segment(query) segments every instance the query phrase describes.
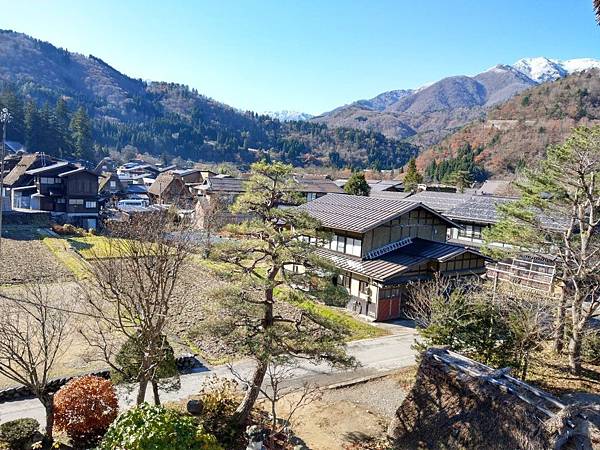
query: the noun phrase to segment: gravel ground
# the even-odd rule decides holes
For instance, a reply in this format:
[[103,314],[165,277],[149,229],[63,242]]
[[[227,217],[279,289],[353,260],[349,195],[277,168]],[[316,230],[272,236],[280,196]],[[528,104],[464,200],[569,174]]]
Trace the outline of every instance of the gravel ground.
[[371,411],[391,419],[406,396],[406,392],[396,380],[392,376],[379,379],[343,388],[329,390],[324,392],[322,401],[329,402],[347,401],[366,408]]
[[0,284],[7,284],[22,283],[36,280],[47,281],[65,281],[73,279],[71,272],[58,261],[50,251],[37,236],[33,230],[21,229],[9,230],[6,237],[2,239],[0,259]]

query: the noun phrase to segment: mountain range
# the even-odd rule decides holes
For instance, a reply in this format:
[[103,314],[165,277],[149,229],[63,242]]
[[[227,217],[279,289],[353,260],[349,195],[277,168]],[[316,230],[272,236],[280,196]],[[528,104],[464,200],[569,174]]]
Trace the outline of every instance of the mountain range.
[[[196,90],[177,83],[145,81],[127,76],[96,56],[74,53],[21,33],[0,29],[0,106],[9,106],[14,118],[8,129],[8,138],[25,143],[30,150],[68,156],[95,158],[126,148],[171,160],[176,157],[191,161],[228,162],[245,165],[265,155],[298,165],[324,165],[389,168],[404,165],[418,150],[414,145],[384,136],[379,132],[350,129],[331,129],[325,125],[302,121],[280,121],[270,116],[249,111],[241,111],[202,95]],[[57,123],[68,124],[62,107],[58,108],[58,100],[65,103],[69,120],[76,110],[83,109],[89,118],[92,132],[90,149],[74,151],[71,138],[63,125],[59,131]],[[52,139],[60,132],[63,143]]]
[[489,108],[483,118],[469,123],[456,132],[449,135],[440,142],[421,152],[416,164],[430,176],[441,180],[445,175],[439,166],[454,167],[471,158],[475,165],[467,164],[474,173],[485,171],[488,175],[503,177],[512,175],[543,157],[548,146],[563,143],[575,126],[587,126],[600,125],[600,69],[590,69],[583,72],[579,71],[552,81],[539,84],[514,96],[507,101]]
[[293,121],[308,120],[315,116],[308,113],[299,112],[297,111],[282,110],[280,111],[267,111],[263,112],[263,114],[283,122]]
[[500,64],[474,76],[452,76],[417,89],[404,89],[385,92],[371,99],[360,100],[315,117],[312,121],[334,127],[340,126],[379,131],[388,137],[401,138],[409,138],[414,142],[425,147],[435,144],[449,134],[471,121],[483,118],[487,109],[511,98],[516,94],[545,82],[553,81],[570,74],[593,68],[600,68],[600,61],[589,58],[572,59],[564,61],[542,57],[521,59],[512,65]]
[[[561,142],[575,125],[595,123],[599,120],[600,80],[600,61],[587,58],[562,61],[545,58],[522,59],[511,65],[498,65],[474,76],[455,76],[415,89],[389,91],[370,99],[358,101],[313,118],[291,111],[260,113],[241,111],[202,95],[196,90],[177,83],[145,81],[129,77],[99,58],[70,52],[21,33],[0,30],[0,107],[8,106],[14,117],[8,128],[8,139],[25,143],[31,151],[44,151],[50,155],[95,158],[125,151],[151,154],[167,161],[177,158],[196,162],[229,162],[245,165],[265,156],[301,166],[324,166],[385,169],[402,167],[412,156],[422,153],[417,162],[421,168],[428,168],[432,161],[456,158],[459,150],[470,158],[469,168],[481,163],[489,175],[512,173],[525,161],[541,156],[547,145]],[[78,133],[85,129],[85,114],[89,117],[90,139],[82,139],[69,125],[77,110]],[[82,143],[88,143],[88,151],[82,152]],[[480,166],[478,176],[485,172]]]

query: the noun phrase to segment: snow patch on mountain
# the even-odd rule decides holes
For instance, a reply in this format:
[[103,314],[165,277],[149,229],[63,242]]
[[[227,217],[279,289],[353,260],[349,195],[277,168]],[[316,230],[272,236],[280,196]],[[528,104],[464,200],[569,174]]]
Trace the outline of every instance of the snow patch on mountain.
[[280,111],[265,111],[263,114],[279,120],[283,122],[290,121],[303,121],[311,119],[314,116],[308,113],[299,112],[297,111],[282,110]]
[[535,57],[533,58],[524,58],[517,61],[512,67],[516,69],[531,79],[539,83],[557,80],[557,79],[568,75],[572,73],[594,68],[600,68],[600,61],[592,58],[582,58],[566,60],[551,59],[544,57]]

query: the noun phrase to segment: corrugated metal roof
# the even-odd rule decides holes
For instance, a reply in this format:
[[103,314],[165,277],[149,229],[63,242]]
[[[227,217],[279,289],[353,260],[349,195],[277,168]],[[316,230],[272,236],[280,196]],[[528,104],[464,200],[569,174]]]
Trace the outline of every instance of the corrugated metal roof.
[[425,208],[452,226],[457,226],[452,221],[421,204],[413,202],[393,199],[358,196],[343,194],[328,194],[298,207],[306,211],[313,217],[321,222],[324,227],[362,233],[367,231],[420,207]]
[[419,238],[413,238],[412,243],[402,247],[396,251],[390,252],[371,260],[364,260],[360,258],[338,253],[325,248],[317,248],[316,253],[320,256],[326,258],[341,269],[366,276],[383,282],[404,272],[430,261],[443,262],[466,253],[472,253],[485,258],[482,254],[476,250],[461,245],[431,241]]

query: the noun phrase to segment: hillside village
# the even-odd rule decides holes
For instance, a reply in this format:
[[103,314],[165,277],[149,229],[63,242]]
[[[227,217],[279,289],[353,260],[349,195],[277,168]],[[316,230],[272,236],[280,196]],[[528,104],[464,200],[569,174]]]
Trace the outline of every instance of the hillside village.
[[[518,203],[522,199],[508,179],[460,186],[424,181],[417,171],[416,183],[409,169],[399,179],[365,177],[355,172],[350,179],[265,165],[231,175],[207,167],[180,168],[145,161],[140,157],[123,163],[105,157],[92,167],[40,153],[29,153],[15,143],[4,159],[3,245],[0,247],[2,296],[10,299],[22,287],[44,282],[61,290],[69,310],[87,315],[85,303],[72,303],[76,297],[85,298],[85,290],[101,289],[104,283],[123,290],[123,271],[140,277],[132,267],[118,268],[114,261],[130,258],[134,261],[150,249],[122,242],[142,239],[150,226],[181,237],[181,244],[148,237],[153,243],[199,259],[191,270],[199,275],[193,279],[172,280],[177,291],[184,289],[195,294],[181,304],[180,294],[174,295],[171,307],[178,311],[165,329],[177,358],[177,367],[190,381],[207,371],[248,383],[234,368],[231,373],[222,366],[224,361],[245,361],[243,348],[218,333],[206,337],[223,284],[223,270],[232,270],[225,278],[250,276],[253,284],[262,277],[251,259],[238,261],[226,269],[221,264],[231,265],[233,250],[247,239],[259,246],[260,237],[250,237],[242,230],[262,216],[266,224],[276,217],[281,224],[268,233],[285,233],[286,221],[295,230],[295,214],[307,214],[314,225],[279,239],[293,239],[299,246],[280,267],[269,252],[260,257],[260,246],[246,252],[255,253],[259,266],[281,270],[277,289],[295,290],[304,297],[313,287],[303,288],[305,276],[311,273],[303,260],[310,254],[334,274],[332,287],[339,291],[308,296],[317,302],[309,307],[306,300],[277,300],[276,309],[284,320],[302,320],[296,312],[305,310],[347,329],[337,338],[358,359],[359,369],[326,369],[320,375],[307,375],[305,364],[286,375],[293,387],[281,398],[283,412],[302,390],[298,380],[326,390],[300,413],[293,439],[308,439],[307,448],[347,445],[344,448],[385,448],[385,422],[392,423],[388,432],[400,443],[409,433],[392,427],[397,414],[411,414],[408,400],[423,394],[416,385],[410,391],[415,363],[415,325],[431,343],[451,342],[440,336],[427,338],[428,323],[423,308],[436,308],[418,303],[420,290],[433,289],[428,283],[456,280],[458,291],[464,283],[480,285],[481,296],[491,288],[495,296],[506,297],[505,287],[532,292],[546,303],[534,303],[550,315],[551,305],[564,289],[556,255],[535,252],[498,253],[513,247],[510,241],[491,241],[487,233],[504,219],[500,206]],[[65,382],[87,373],[114,379],[111,358],[93,357],[99,353],[85,348],[90,336],[80,330],[75,351],[46,373],[58,390]],[[312,408],[327,407],[348,415],[349,402],[335,399],[345,390],[349,398],[356,398],[353,408],[373,408],[379,418],[360,424],[351,414],[344,425],[348,435],[331,434],[328,441],[315,434],[307,415]],[[552,402],[551,419],[568,406],[552,395],[571,390],[557,379],[546,378],[549,344],[535,347],[541,353],[529,362],[532,385],[521,385]],[[7,405],[37,395],[33,384],[27,390],[16,391],[9,375],[0,396]],[[596,397],[597,365],[585,365],[586,376],[572,388]],[[450,359],[432,354],[448,371],[473,373],[463,365],[476,363],[450,352]],[[569,226],[564,218],[545,212],[542,221],[547,230],[560,234]],[[165,392],[161,396],[185,404],[185,398],[198,392],[191,388]],[[268,210],[239,206],[263,195],[271,200]],[[401,392],[394,405],[382,405],[383,388]],[[547,411],[538,403],[528,404],[530,395],[514,395],[525,407]],[[50,301],[51,292],[33,291],[25,295]],[[350,428],[364,429],[365,437],[354,442]],[[274,179],[271,171],[282,171],[281,185],[263,182]],[[380,352],[398,355],[390,362],[383,362]],[[547,328],[535,331],[548,340],[552,334]],[[422,433],[429,424],[415,425],[411,432]],[[544,439],[556,439],[556,431],[543,431]],[[147,275],[153,277],[168,276],[153,268]],[[429,377],[429,372],[417,372],[417,379]],[[132,402],[133,397],[125,395],[120,401]],[[146,282],[127,294],[132,297]],[[363,190],[353,191],[357,179]],[[158,258],[152,251],[143,258]],[[113,273],[111,282],[101,277]],[[199,316],[201,327],[191,319]],[[235,389],[230,391],[234,403]]]
[[[184,84],[135,78],[96,56],[80,54],[16,31],[0,30],[0,271],[0,450],[444,450],[449,449],[600,450],[600,59],[532,57],[495,65],[474,75],[453,75],[456,45],[466,58],[476,59],[471,45],[460,44],[460,36],[480,31],[474,22],[462,27],[455,14],[455,30],[427,52],[424,37],[408,43],[445,70],[436,82],[390,90],[322,112],[233,108]],[[202,82],[234,84],[248,95],[283,83],[291,99],[325,96],[327,60],[360,59],[370,72],[336,65],[338,88],[368,77],[383,84],[387,55],[378,52],[411,28],[397,18],[429,26],[430,17],[461,9],[459,4],[421,10],[421,4],[360,9],[348,2],[335,33],[326,35],[333,54],[316,68],[292,65],[286,53],[302,55],[298,42],[262,24],[248,6],[238,5],[244,34],[259,24],[251,49],[268,36],[262,55],[248,51],[246,34],[230,39],[232,18],[210,5],[167,5],[177,25],[161,13],[160,27],[169,30],[168,55],[161,49],[156,4],[145,5],[150,18],[137,11],[140,27],[154,28],[152,59],[182,74],[200,72]],[[498,18],[510,56],[526,48],[507,39],[531,32],[500,20],[506,5],[496,5]],[[287,31],[316,23],[297,9]],[[476,37],[492,59],[500,55],[490,35]],[[187,32],[197,40],[183,57],[176,39]],[[237,79],[219,71],[220,59],[235,59]],[[313,32],[302,36],[314,59],[319,55]],[[532,12],[524,4],[511,15],[532,14],[543,26],[541,7]],[[276,54],[279,73],[261,59]],[[98,6],[113,17],[115,37],[122,16]],[[141,66],[146,50],[132,39]],[[185,19],[211,18],[186,29]],[[596,27],[600,22],[600,1],[594,1]],[[333,44],[344,33],[344,49]],[[218,40],[217,58],[208,58]]]

